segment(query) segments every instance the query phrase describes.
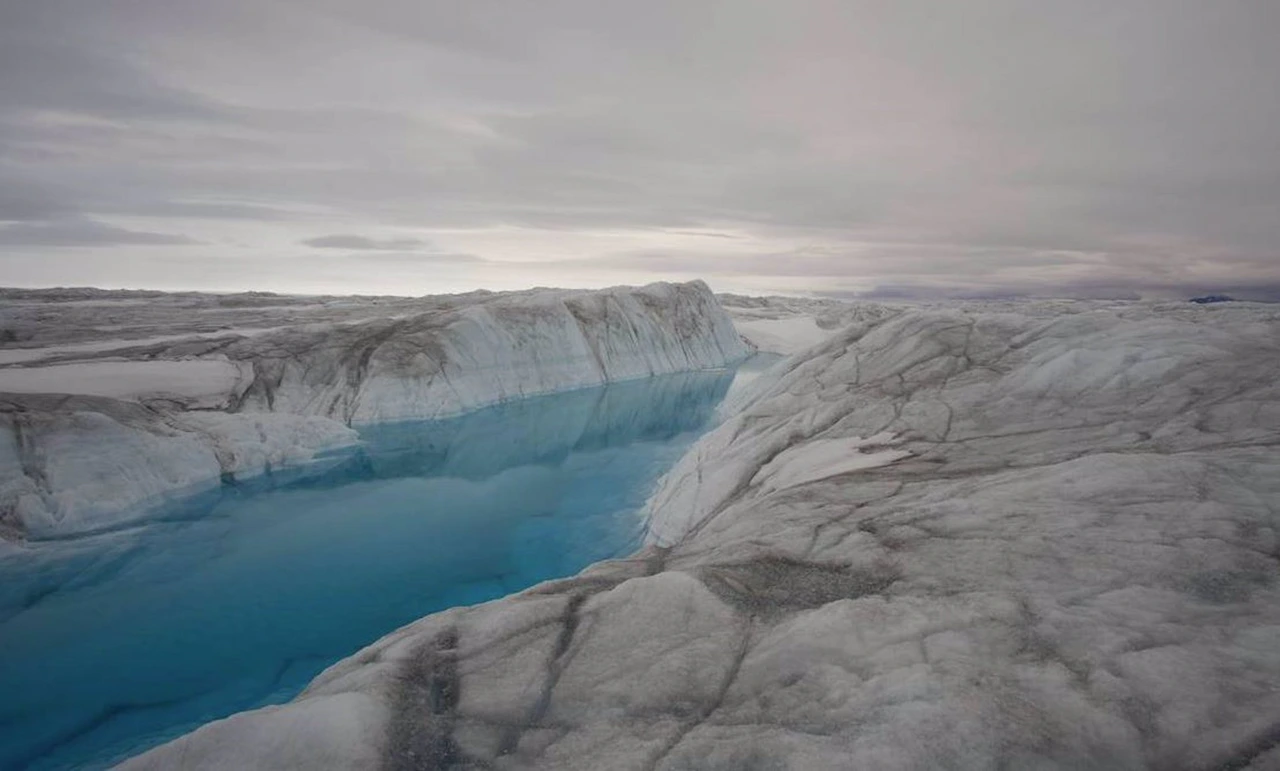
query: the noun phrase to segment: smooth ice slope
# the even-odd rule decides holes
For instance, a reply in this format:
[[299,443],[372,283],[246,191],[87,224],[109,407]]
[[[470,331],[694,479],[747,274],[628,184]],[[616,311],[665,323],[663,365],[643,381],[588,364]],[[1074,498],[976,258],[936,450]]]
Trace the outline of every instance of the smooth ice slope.
[[[355,440],[350,425],[450,416],[506,400],[674,372],[720,367],[741,360],[749,351],[705,284],[697,282],[595,291],[542,290],[421,299],[316,298],[311,307],[285,297],[163,295],[138,298],[109,293],[66,299],[55,293],[13,294],[0,316],[25,348],[0,366],[0,535],[54,537],[113,527],[130,521],[164,498],[314,460]],[[211,331],[207,327],[238,320],[262,326]],[[63,330],[50,347],[38,348],[49,328]],[[106,328],[119,337],[114,345],[97,339]],[[161,327],[190,335],[156,335]]]
[[505,769],[903,769],[944,768],[1271,769],[1280,755],[1280,313],[1264,306],[1204,307],[1062,303],[972,304],[899,313],[851,326],[758,379],[736,414],[698,442],[651,502],[652,545],[632,559],[601,563],[579,574],[488,605],[450,610],[413,623],[325,672],[293,704],[209,725],[124,766],[132,769],[307,768],[491,767]]

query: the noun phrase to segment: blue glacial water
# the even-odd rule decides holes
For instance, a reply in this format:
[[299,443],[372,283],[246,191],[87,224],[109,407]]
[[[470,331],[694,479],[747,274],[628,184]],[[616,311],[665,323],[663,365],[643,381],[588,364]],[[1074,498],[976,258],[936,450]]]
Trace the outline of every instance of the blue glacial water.
[[68,541],[43,543],[0,557],[0,769],[102,768],[219,716],[293,698],[320,670],[413,619],[444,608],[490,600],[635,549],[642,535],[638,512],[656,481],[707,426],[737,375],[739,384],[760,368],[749,364],[740,370],[674,375],[519,401],[448,420],[380,425],[362,429],[363,447],[315,467],[232,486],[160,508],[142,527]]

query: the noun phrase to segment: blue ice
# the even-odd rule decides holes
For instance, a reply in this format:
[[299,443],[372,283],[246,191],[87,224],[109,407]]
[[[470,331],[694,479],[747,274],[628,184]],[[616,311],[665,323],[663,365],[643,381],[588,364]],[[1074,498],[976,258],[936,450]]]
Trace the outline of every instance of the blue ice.
[[707,426],[736,373],[722,371],[674,375],[513,402],[448,420],[367,426],[362,449],[333,460],[324,472],[279,474],[161,507],[145,526],[68,541],[42,543],[0,560],[0,768],[101,768],[215,718],[293,697],[321,669],[413,619],[444,608],[489,600],[634,549],[641,535],[638,511],[657,480]]

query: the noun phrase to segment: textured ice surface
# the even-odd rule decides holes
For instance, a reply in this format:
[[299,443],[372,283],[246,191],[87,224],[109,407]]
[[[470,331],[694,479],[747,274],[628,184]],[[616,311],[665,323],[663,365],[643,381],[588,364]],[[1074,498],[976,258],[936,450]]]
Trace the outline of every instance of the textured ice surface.
[[[492,599],[636,548],[642,531],[639,511],[657,476],[672,464],[703,428],[734,377],[732,372],[676,374],[512,402],[439,422],[409,422],[366,427],[361,451],[320,474],[297,478],[276,474],[153,513],[167,517],[142,528],[32,546],[0,559],[0,768],[97,765],[231,713],[294,696],[320,670],[397,627],[435,610]],[[270,723],[246,723],[261,741],[283,736],[275,749],[244,741],[254,760],[248,766],[223,759],[224,769],[271,765],[273,752],[312,768],[334,763],[370,768],[364,737],[379,735],[388,709],[372,696],[349,694],[311,703],[303,712],[306,737]],[[300,759],[287,754],[318,740],[335,746]],[[283,712],[280,725],[294,729],[293,713]]]
[[[490,604],[425,617],[327,670],[289,707],[211,725],[129,763],[127,768],[305,768],[319,756],[353,769],[375,756],[380,768],[713,769],[961,768],[1275,769],[1280,743],[1280,314],[1273,306],[1063,302],[881,308],[757,378],[731,417],[693,446],[650,503],[653,543],[631,559],[612,561]],[[342,695],[378,704],[344,722],[345,736],[316,730],[317,719]]]
[[350,425],[454,415],[506,400],[667,373],[719,367],[740,361],[749,351],[704,283],[697,282],[593,291],[539,290],[421,298],[308,298],[111,293],[86,290],[0,291],[0,321],[12,355],[0,365],[0,536],[56,537],[120,526],[161,499],[307,461],[354,440]]

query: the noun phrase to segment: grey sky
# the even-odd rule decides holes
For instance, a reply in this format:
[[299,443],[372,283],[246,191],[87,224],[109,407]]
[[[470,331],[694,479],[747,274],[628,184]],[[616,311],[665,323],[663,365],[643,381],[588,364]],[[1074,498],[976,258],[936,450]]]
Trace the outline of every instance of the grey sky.
[[94,284],[104,286],[416,293],[541,285],[584,286],[703,276],[717,288],[744,291],[1085,294],[1276,290],[1280,274],[1280,4],[1272,0],[1125,0],[913,2],[648,0],[644,2],[432,0],[0,0],[0,285]]

